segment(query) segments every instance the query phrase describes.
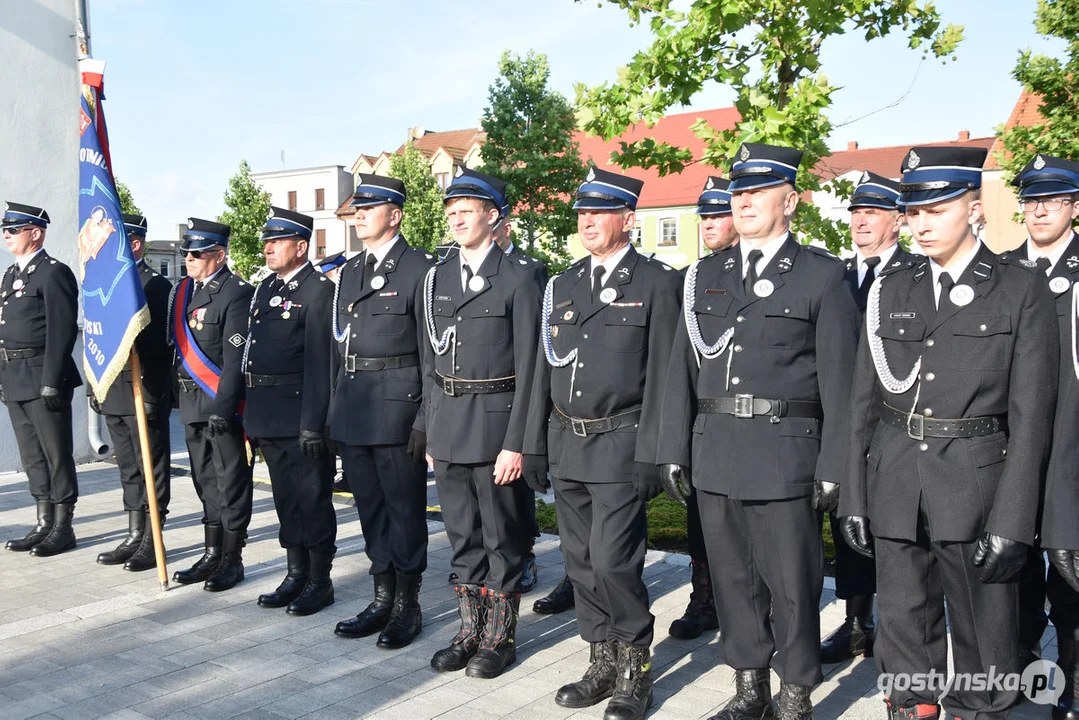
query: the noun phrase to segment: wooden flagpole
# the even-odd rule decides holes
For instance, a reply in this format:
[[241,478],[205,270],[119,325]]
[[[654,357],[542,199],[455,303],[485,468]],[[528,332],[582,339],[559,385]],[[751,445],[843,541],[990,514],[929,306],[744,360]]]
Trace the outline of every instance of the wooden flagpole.
[[162,590],[167,591],[169,587],[166,560],[156,490],[155,479],[144,404],[141,369],[137,352],[133,344],[130,355],[130,362],[134,400],[146,491],[155,555],[158,578]]

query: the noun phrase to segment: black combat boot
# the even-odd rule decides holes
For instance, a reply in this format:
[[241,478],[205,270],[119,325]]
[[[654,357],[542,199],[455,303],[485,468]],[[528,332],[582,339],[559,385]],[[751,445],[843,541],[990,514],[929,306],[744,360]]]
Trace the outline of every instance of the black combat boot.
[[821,663],[828,664],[843,662],[857,656],[872,657],[872,651],[875,638],[875,629],[872,616],[872,595],[851,598],[846,601],[846,617],[844,623],[833,633],[820,644]]
[[392,613],[395,597],[396,576],[394,572],[387,572],[373,575],[374,591],[374,597],[371,603],[360,613],[356,617],[338,623],[335,629],[335,634],[342,637],[352,638],[365,637],[383,630],[386,626]]
[[309,555],[305,547],[291,547],[286,549],[287,567],[287,574],[275,591],[259,596],[257,602],[259,606],[269,608],[277,608],[284,607],[295,600],[302,592],[308,580],[309,574]]
[[31,548],[30,554],[39,557],[48,557],[76,548],[76,537],[73,530],[72,523],[74,504],[56,504],[54,508],[54,521],[48,535],[41,541]]
[[431,667],[440,672],[463,670],[477,651],[480,643],[480,638],[485,622],[485,607],[484,588],[479,585],[456,585],[455,589],[458,599],[460,622],[460,628],[448,647],[436,652],[431,661]]
[[301,593],[286,609],[287,614],[301,616],[311,615],[335,603],[333,583],[330,576],[334,554],[311,551],[309,556],[310,572],[308,580]]
[[546,596],[535,601],[533,608],[534,612],[542,614],[558,614],[575,606],[575,599],[572,582],[565,575],[558,585]]
[[387,624],[377,640],[377,646],[386,649],[397,649],[407,646],[420,633],[423,624],[419,596],[422,579],[422,575],[408,575],[399,573],[396,577],[396,590],[392,610]]
[[708,720],[773,720],[776,716],[771,697],[769,668],[759,669],[736,670],[735,678],[736,686],[736,695],[714,716]]
[[[156,559],[151,519],[148,511],[143,510],[145,531],[140,543],[134,554],[123,564],[126,571],[138,572],[156,568]],[[164,515],[159,515],[163,527],[165,519]]]
[[174,572],[173,581],[182,584],[191,584],[205,581],[214,572],[221,560],[223,539],[223,531],[221,525],[204,525],[204,554],[187,570]]
[[128,534],[120,544],[113,550],[100,553],[97,557],[97,563],[105,565],[116,565],[125,563],[137,550],[142,541],[146,525],[146,517],[143,511],[127,511],[128,521]]
[[610,643],[614,651],[617,676],[613,693],[604,713],[603,720],[642,720],[653,701],[652,687],[653,681],[649,648],[636,647],[627,645],[615,639]]
[[813,706],[810,697],[812,687],[781,682],[779,699],[777,705],[777,720],[814,720]]
[[556,694],[555,701],[559,706],[570,708],[585,708],[596,704],[612,695],[617,677],[613,650],[607,641],[591,643],[590,656],[591,664],[581,680],[562,686]]
[[933,704],[917,704],[911,707],[900,708],[893,706],[889,699],[884,699],[888,708],[888,716],[889,720],[938,720],[940,717],[940,709],[939,705]]
[[24,537],[10,540],[6,544],[6,549],[19,552],[28,552],[37,544],[44,540],[51,530],[54,520],[54,506],[49,500],[39,500],[36,502],[37,508],[37,524]]
[[220,561],[204,583],[204,589],[213,593],[230,589],[244,579],[244,567],[242,561],[242,549],[245,543],[246,532],[224,531],[223,535],[222,552]]
[[1052,720],[1079,720],[1079,661],[1079,649],[1075,638],[1060,634],[1057,639],[1058,649],[1058,664],[1064,672],[1064,690],[1052,712]]
[[706,630],[713,630],[719,627],[708,567],[707,563],[693,560],[691,564],[691,592],[690,599],[683,616],[673,621],[669,629],[669,635],[679,639],[696,639]]
[[520,594],[515,592],[508,595],[488,589],[486,593],[486,619],[477,651],[468,663],[466,669],[466,675],[470,677],[489,679],[500,676],[505,668],[516,660],[515,632],[519,615]]

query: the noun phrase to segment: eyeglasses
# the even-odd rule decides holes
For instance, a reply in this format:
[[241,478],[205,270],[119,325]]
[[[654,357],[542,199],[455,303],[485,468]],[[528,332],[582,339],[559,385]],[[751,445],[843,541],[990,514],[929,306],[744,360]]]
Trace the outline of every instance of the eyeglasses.
[[1058,212],[1067,204],[1074,202],[1070,199],[1061,197],[1053,197],[1051,198],[1032,198],[1021,200],[1019,204],[1021,210],[1025,213],[1032,213],[1036,211],[1039,204],[1048,212]]

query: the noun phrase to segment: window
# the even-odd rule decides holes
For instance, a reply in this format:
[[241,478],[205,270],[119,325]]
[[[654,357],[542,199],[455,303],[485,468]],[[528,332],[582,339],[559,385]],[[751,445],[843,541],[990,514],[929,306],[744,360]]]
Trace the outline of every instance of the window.
[[659,246],[673,246],[677,245],[677,221],[673,218],[665,218],[660,221],[660,237]]
[[182,262],[181,262],[179,266],[180,268],[180,278],[187,277],[187,271],[186,264]]
[[444,192],[450,182],[450,173],[444,172],[442,173],[436,173],[435,177],[441,190]]
[[640,220],[635,225],[630,234],[630,240],[631,244],[637,247],[641,246],[643,234]]
[[292,211],[297,211],[297,191],[288,191],[288,209]]
[[316,258],[324,258],[326,255],[326,231],[323,229],[316,229]]
[[321,188],[315,190],[315,210],[325,210],[325,190]]
[[167,278],[170,277],[170,262],[166,259],[161,259],[159,266],[159,273]]

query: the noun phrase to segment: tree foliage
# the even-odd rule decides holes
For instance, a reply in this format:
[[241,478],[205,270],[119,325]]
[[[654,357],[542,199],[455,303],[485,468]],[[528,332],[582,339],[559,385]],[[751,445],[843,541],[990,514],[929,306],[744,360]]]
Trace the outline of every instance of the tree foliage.
[[404,206],[404,215],[400,231],[410,244],[433,252],[438,244],[443,243],[448,233],[448,226],[443,206],[443,194],[431,171],[430,163],[426,156],[409,141],[406,145],[403,153],[391,157],[389,175],[404,182],[406,190],[406,202]]
[[1005,149],[997,158],[1008,177],[1012,177],[1037,153],[1079,161],[1079,37],[1079,0],[1040,0],[1036,11],[1035,26],[1041,35],[1062,40],[1066,45],[1064,57],[1060,59],[1025,50],[1020,52],[1013,76],[1044,101],[1038,110],[1040,120],[1035,125],[1008,129],[1001,126],[996,129]]
[[237,172],[230,179],[224,195],[224,203],[228,209],[219,217],[219,221],[230,226],[229,254],[233,271],[250,280],[264,264],[263,243],[259,240],[271,206],[270,196],[252,179],[249,165],[245,159],[240,162]]
[[125,214],[136,214],[140,215],[143,213],[135,203],[130,189],[120,180],[116,178],[115,184],[121,208],[121,212]]
[[[623,8],[633,23],[648,22],[654,38],[650,47],[637,53],[628,65],[620,70],[617,81],[593,87],[578,86],[579,120],[585,130],[611,140],[633,123],[655,124],[671,108],[688,104],[709,82],[732,88],[741,118],[734,129],[718,129],[698,120],[692,131],[706,143],[703,156],[695,159],[689,149],[649,139],[621,143],[614,160],[624,167],[656,167],[661,174],[679,172],[692,161],[727,170],[742,141],[787,145],[804,150],[798,190],[821,190],[823,184],[811,171],[828,152],[826,141],[832,127],[828,114],[835,90],[822,71],[820,53],[826,39],[850,32],[860,32],[867,41],[896,32],[905,33],[909,46],[941,59],[952,54],[962,37],[962,27],[944,26],[932,2],[915,0],[845,0],[827,3],[792,0],[694,0],[686,12],[675,10],[673,0],[606,0]],[[794,223],[804,239],[819,239],[835,252],[850,244],[846,224],[828,221],[811,204],[801,203]],[[838,183],[829,188],[841,196],[851,191],[850,183]]]
[[572,106],[564,96],[548,88],[550,69],[546,56],[530,51],[523,57],[505,51],[499,61],[499,75],[490,87],[482,123],[487,139],[481,150],[484,171],[505,180],[519,244],[545,261],[554,272],[564,269],[571,261],[566,240],[577,230],[576,212],[572,209],[572,198],[586,171],[574,138],[576,120]]

